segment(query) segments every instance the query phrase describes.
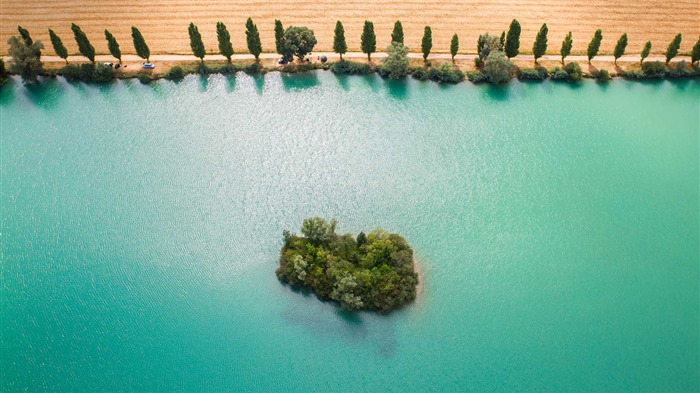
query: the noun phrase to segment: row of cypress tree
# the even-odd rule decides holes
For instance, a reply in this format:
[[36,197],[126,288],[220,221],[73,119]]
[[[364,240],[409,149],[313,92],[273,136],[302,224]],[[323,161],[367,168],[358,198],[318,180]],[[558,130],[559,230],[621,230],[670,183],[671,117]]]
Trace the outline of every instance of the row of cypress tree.
[[[519,55],[521,26],[515,18],[511,23],[507,32],[503,32],[500,37],[500,45],[508,59]],[[373,22],[365,20],[361,36],[361,49],[371,62],[371,55],[377,51],[376,37]],[[245,31],[248,50],[257,60],[262,52],[262,44],[257,26],[248,18]],[[80,53],[94,63],[95,50],[84,32],[75,23],[70,26]],[[216,27],[219,51],[230,62],[234,52],[227,26],[222,22],[218,22]],[[548,28],[545,22],[540,28],[533,43],[532,52],[536,62],[546,53],[548,46]],[[194,55],[203,61],[206,51],[201,35],[195,23],[190,23],[189,28],[190,45]],[[150,57],[150,50],[142,34],[136,27],[132,26],[131,31],[134,47],[138,56],[149,61]],[[337,21],[334,34],[333,51],[342,57],[347,51],[344,27],[341,21]],[[589,63],[598,53],[603,38],[602,31],[597,29],[587,48],[587,56]],[[67,61],[68,52],[61,39],[53,30],[49,29],[50,40],[57,55]],[[683,35],[679,32],[669,44],[665,52],[666,64],[678,54]],[[426,61],[433,47],[431,26],[425,26],[421,47],[424,59]],[[121,62],[121,52],[117,39],[106,29],[105,35],[110,53]],[[617,41],[613,54],[615,62],[625,53],[628,41],[627,34],[623,33]],[[560,50],[562,62],[571,52],[573,42],[572,33],[568,32],[563,41]],[[275,32],[276,52],[281,53],[281,45],[284,29],[281,20],[275,20]],[[391,36],[393,42],[404,44],[404,35],[401,21],[396,21]],[[451,39],[450,50],[453,60],[459,50],[459,36],[455,33]],[[693,63],[700,60],[700,38],[693,48],[691,56]],[[641,52],[641,62],[648,56],[651,49],[651,41],[646,41]],[[18,25],[21,37],[29,36],[29,32]],[[479,43],[485,37],[479,36]]]

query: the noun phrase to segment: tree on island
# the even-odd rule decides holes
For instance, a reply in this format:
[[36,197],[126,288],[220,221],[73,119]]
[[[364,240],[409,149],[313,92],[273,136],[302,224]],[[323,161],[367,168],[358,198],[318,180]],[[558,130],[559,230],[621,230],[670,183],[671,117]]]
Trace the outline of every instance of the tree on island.
[[222,56],[226,58],[228,63],[231,63],[231,58],[234,53],[234,50],[231,41],[230,34],[226,26],[223,22],[217,22],[216,29],[217,33],[217,37],[219,50]]
[[505,53],[508,58],[516,57],[519,53],[521,27],[519,23],[516,19],[513,19],[509,27],[505,42]]
[[572,32],[568,32],[568,33],[562,43],[561,49],[560,50],[561,60],[562,64],[564,64],[565,58],[569,56],[571,52],[573,40],[572,39]]
[[274,22],[274,26],[275,42],[276,52],[279,54],[283,54],[282,49],[283,51],[283,45],[284,33],[285,31],[282,23],[280,20],[276,19]]
[[459,38],[457,33],[455,33],[451,39],[450,50],[452,61],[454,64],[455,58],[459,50]]
[[640,55],[640,64],[643,64],[644,60],[645,59],[649,56],[650,52],[652,46],[651,41],[648,41],[645,43]]
[[409,72],[408,48],[401,43],[393,42],[386,48],[387,56],[382,61],[382,74],[392,79],[400,79],[406,77]]
[[112,33],[105,29],[104,34],[105,34],[105,38],[108,44],[108,49],[111,55],[117,59],[121,64],[121,56],[122,58],[120,47],[116,39],[112,34]]
[[72,32],[73,30],[74,38],[78,46],[79,52],[85,57],[93,63],[95,63],[95,50],[86,35],[79,26],[73,23],[71,27]]
[[[276,272],[277,277],[282,281],[294,287],[311,289],[320,299],[337,301],[344,309],[351,310],[365,309],[387,313],[408,303],[415,299],[418,277],[414,268],[413,251],[401,236],[378,229],[371,232],[367,235],[361,232],[356,239],[349,234],[340,235],[335,233],[336,222],[315,217],[304,220],[301,237],[284,231],[284,244],[280,253],[280,265]],[[392,45],[402,46],[404,45],[393,41]]]
[[432,48],[432,32],[430,27],[429,26],[425,26],[424,30],[424,34],[422,40],[421,47],[424,61],[427,61],[427,59],[429,55]]
[[371,61],[371,54],[376,52],[376,35],[375,35],[373,23],[367,20],[366,20],[363,27],[363,31],[361,35],[361,48],[363,53],[367,54],[368,58],[368,61]]
[[679,32],[669,44],[665,53],[666,61],[667,65],[670,61],[672,59],[677,55],[681,44],[682,38],[682,34],[680,33]]
[[48,29],[49,34],[52,45],[56,55],[63,59],[68,64],[67,58],[68,56],[68,52],[61,39],[52,29]]
[[625,51],[628,41],[627,34],[625,33],[624,32],[618,40],[614,50],[614,64],[617,65],[617,61],[623,54],[624,56]]
[[290,26],[285,31],[282,43],[282,55],[286,58],[290,59],[296,55],[300,62],[304,61],[306,55],[312,51],[317,42],[313,31],[306,27]]
[[334,39],[333,48],[334,52],[340,54],[340,60],[343,61],[343,56],[347,51],[347,46],[344,31],[344,27],[339,19],[336,23],[334,34]]
[[392,30],[391,38],[392,42],[395,42],[403,44],[404,42],[404,35],[403,31],[402,24],[399,20],[397,20],[394,25],[393,32]]
[[695,64],[696,62],[700,61],[700,37],[693,47],[691,51],[691,64]]
[[547,40],[548,28],[545,22],[542,26],[537,35],[532,49],[536,65],[538,59],[542,57],[546,53],[547,47]]
[[587,51],[587,56],[589,65],[591,60],[596,56],[598,52],[603,38],[601,29],[597,29],[591,41],[588,46]]
[[131,28],[131,33],[133,42],[137,55],[148,62],[150,58],[150,49],[146,43],[144,38],[140,31],[133,25]]
[[202,40],[201,35],[198,30],[198,27],[191,22],[188,29],[191,49],[195,57],[199,57],[201,62],[203,65],[203,58],[205,57],[206,53],[205,47]]
[[20,36],[11,36],[7,42],[9,46],[8,54],[12,57],[12,61],[9,68],[10,72],[18,75],[26,82],[31,82],[36,81],[37,77],[43,70],[43,65],[40,59],[40,52],[44,47],[40,41],[33,41],[29,44],[27,39]]
[[259,56],[262,51],[262,46],[259,33],[257,26],[253,23],[252,18],[249,17],[246,22],[246,38],[247,46],[249,51],[255,58],[256,62],[259,61]]

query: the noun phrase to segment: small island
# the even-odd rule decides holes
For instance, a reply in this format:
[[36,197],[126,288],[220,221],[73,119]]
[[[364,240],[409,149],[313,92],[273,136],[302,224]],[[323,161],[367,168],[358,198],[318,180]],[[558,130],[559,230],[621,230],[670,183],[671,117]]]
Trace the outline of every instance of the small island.
[[281,250],[280,265],[276,272],[278,278],[293,287],[312,290],[320,299],[337,301],[345,310],[370,310],[387,313],[414,300],[418,283],[418,276],[414,268],[413,251],[404,238],[381,229],[376,229],[367,234],[360,232],[356,238],[349,234],[340,235],[335,233],[336,220],[327,221],[320,217],[306,218],[301,228],[302,237],[284,230],[284,244]]

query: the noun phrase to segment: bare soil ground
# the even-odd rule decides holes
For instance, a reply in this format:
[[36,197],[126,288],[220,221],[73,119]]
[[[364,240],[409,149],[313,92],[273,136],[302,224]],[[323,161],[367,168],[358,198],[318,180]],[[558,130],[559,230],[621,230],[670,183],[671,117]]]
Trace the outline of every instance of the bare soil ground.
[[78,53],[69,24],[76,23],[87,33],[98,53],[108,54],[103,31],[108,28],[117,38],[124,54],[134,54],[129,28],[134,24],[142,31],[153,54],[186,54],[190,52],[187,28],[190,21],[198,25],[208,51],[217,52],[215,25],[218,20],[227,23],[236,53],[246,53],[244,26],[247,17],[252,17],[260,30],[264,51],[274,51],[273,19],[281,19],[285,25],[304,25],[313,29],[318,39],[317,51],[332,50],[333,30],[337,19],[343,22],[350,51],[359,51],[361,29],[364,19],[373,20],[377,36],[377,50],[382,51],[389,43],[394,21],[400,19],[403,23],[406,44],[414,51],[419,51],[424,25],[431,25],[433,32],[433,53],[448,53],[452,33],[459,33],[462,53],[475,53],[477,36],[487,31],[496,34],[507,29],[511,19],[517,18],[522,26],[521,53],[530,53],[534,38],[542,23],[547,22],[549,30],[549,53],[556,54],[566,33],[572,30],[574,39],[573,54],[583,54],[596,28],[602,28],[604,37],[600,54],[610,54],[620,33],[627,32],[629,37],[628,53],[639,53],[645,40],[652,40],[652,53],[662,53],[673,36],[679,32],[683,33],[682,53],[688,53],[700,34],[700,2],[695,0],[657,1],[621,0],[613,3],[606,0],[592,0],[574,3],[557,0],[439,0],[429,2],[422,0],[283,0],[277,1],[249,0],[153,0],[145,2],[123,1],[108,1],[88,2],[73,0],[2,0],[0,7],[0,53],[6,54],[8,48],[4,44],[19,24],[28,29],[34,38],[45,43],[47,55],[53,54],[47,29],[52,28],[61,36],[70,53]]

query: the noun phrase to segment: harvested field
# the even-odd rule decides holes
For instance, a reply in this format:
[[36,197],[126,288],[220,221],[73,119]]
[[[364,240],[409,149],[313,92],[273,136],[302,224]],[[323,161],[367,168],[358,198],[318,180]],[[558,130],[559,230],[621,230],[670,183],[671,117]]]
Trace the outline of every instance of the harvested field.
[[[318,39],[317,51],[328,51],[332,49],[333,31],[337,19],[343,22],[350,51],[359,51],[361,29],[364,19],[373,20],[377,35],[379,52],[388,44],[394,21],[400,18],[404,28],[406,44],[414,51],[419,51],[424,25],[431,25],[433,32],[433,53],[447,53],[452,33],[459,33],[462,53],[474,53],[478,35],[487,31],[498,34],[507,28],[512,18],[517,18],[522,26],[521,53],[529,53],[536,32],[544,21],[549,27],[549,53],[556,54],[566,33],[571,29],[574,39],[573,54],[583,53],[596,28],[602,28],[604,37],[600,54],[610,54],[621,32],[627,32],[629,37],[628,53],[638,53],[646,39],[653,42],[653,53],[662,53],[673,36],[680,31],[684,35],[680,53],[688,53],[700,34],[700,3],[696,0],[653,2],[626,0],[613,4],[608,1],[594,0],[575,4],[554,0],[512,0],[450,1],[440,0],[428,3],[422,0],[275,1],[249,0],[153,0],[149,2],[88,2],[69,0],[3,0],[0,11],[0,39],[4,44],[19,23],[47,46],[46,54],[53,54],[47,31],[50,27],[60,35],[71,53],[78,52],[69,26],[73,22],[81,26],[91,40],[98,53],[108,53],[103,31],[108,28],[118,39],[125,54],[134,54],[129,27],[135,25],[141,30],[154,54],[172,54],[189,53],[188,25],[190,21],[198,25],[208,51],[217,52],[215,24],[218,20],[226,23],[232,35],[234,49],[239,53],[247,51],[245,46],[244,23],[248,16],[252,17],[260,30],[264,51],[274,51],[273,21],[280,18],[285,25],[306,25],[314,30]],[[6,54],[7,48],[3,44],[1,53]]]

